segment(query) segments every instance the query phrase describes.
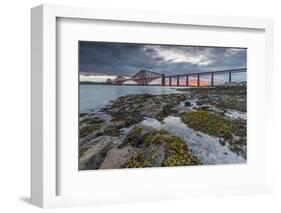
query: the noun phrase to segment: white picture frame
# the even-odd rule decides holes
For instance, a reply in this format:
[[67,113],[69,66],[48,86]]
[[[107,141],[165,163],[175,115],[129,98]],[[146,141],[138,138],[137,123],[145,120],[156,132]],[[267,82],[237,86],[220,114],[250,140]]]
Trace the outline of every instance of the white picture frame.
[[[176,187],[170,186],[162,190],[156,190],[151,192],[149,196],[141,193],[134,196],[129,193],[121,195],[114,193],[114,195],[103,196],[95,195],[58,195],[58,175],[60,167],[57,164],[58,155],[57,138],[57,90],[59,82],[56,75],[57,65],[57,18],[74,19],[101,20],[115,20],[121,22],[141,22],[146,23],[176,25],[187,25],[217,28],[238,29],[254,29],[264,31],[265,51],[265,66],[262,73],[266,76],[265,82],[266,86],[262,91],[265,95],[268,110],[272,107],[272,101],[270,91],[273,86],[270,80],[273,75],[273,21],[269,19],[246,18],[236,17],[223,17],[196,15],[165,13],[156,13],[144,11],[127,11],[107,9],[66,6],[42,5],[31,9],[31,38],[32,44],[31,49],[32,63],[31,78],[32,82],[31,93],[32,100],[31,107],[31,140],[31,200],[33,204],[44,208],[51,207],[56,207],[97,204],[101,203],[134,202],[146,200],[159,200],[216,195],[224,195],[261,193],[270,191],[271,178],[269,154],[270,147],[269,132],[265,131],[264,135],[267,150],[263,157],[265,164],[260,172],[264,172],[265,178],[258,183],[250,184],[239,184],[204,187],[194,183],[194,188],[183,188],[182,190]],[[270,110],[268,114],[264,117],[265,121],[262,126],[269,131],[271,123]],[[186,168],[175,168],[169,172],[181,170],[177,174],[182,174]],[[123,174],[129,171],[121,171]],[[211,170],[210,166],[207,170]]]

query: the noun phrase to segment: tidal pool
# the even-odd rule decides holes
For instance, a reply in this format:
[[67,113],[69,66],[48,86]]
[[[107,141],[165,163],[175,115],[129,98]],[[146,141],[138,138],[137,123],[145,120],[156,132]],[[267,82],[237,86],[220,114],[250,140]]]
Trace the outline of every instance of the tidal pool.
[[223,145],[219,142],[219,138],[208,135],[201,132],[196,131],[190,128],[185,124],[181,121],[180,117],[168,116],[161,122],[155,119],[151,118],[147,118],[141,122],[141,125],[150,126],[154,128],[158,128],[167,130],[171,133],[181,138],[187,145],[189,149],[191,149],[192,153],[198,157],[202,161],[204,165],[227,164],[235,164],[246,163],[246,160],[244,158],[229,150],[228,144]]

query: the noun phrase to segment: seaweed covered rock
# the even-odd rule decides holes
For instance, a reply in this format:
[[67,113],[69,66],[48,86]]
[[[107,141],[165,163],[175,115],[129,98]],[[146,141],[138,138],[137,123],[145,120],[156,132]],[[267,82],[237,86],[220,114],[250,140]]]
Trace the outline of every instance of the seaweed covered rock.
[[96,124],[89,124],[91,125],[87,125],[81,128],[79,132],[79,137],[82,138],[83,138],[89,135],[94,132],[100,128],[100,125]]
[[120,130],[114,125],[109,125],[105,127],[103,131],[103,132],[105,135],[114,136],[119,136],[120,134]]
[[225,117],[216,113],[210,112],[206,110],[197,110],[199,111],[185,112],[181,114],[181,120],[191,128],[197,131],[200,131],[207,134],[221,138],[218,140],[222,146],[228,145],[228,148],[233,152],[245,159],[247,158],[247,143],[246,139],[247,135],[247,124],[246,120],[242,119],[228,119]]
[[181,116],[181,120],[185,123],[191,128],[197,131],[200,131],[214,136],[221,137],[225,139],[229,139],[232,138],[232,133],[233,129],[231,125],[231,122],[222,116],[209,112],[205,110],[197,110],[199,111],[186,112],[182,113]]
[[179,138],[175,136],[164,130],[160,130],[146,127],[138,127],[133,129],[125,140],[125,144],[139,149],[139,151],[131,157],[127,163],[122,166],[125,168],[135,168],[156,167],[163,166],[161,167],[180,166],[200,165],[201,161],[190,152],[187,147],[185,143]]
[[171,104],[167,104],[163,107],[162,111],[159,112],[156,116],[156,118],[160,121],[161,121],[166,117],[173,114],[175,114],[178,112],[173,108],[175,107]]
[[184,141],[177,137],[170,134],[167,130],[156,129],[146,126],[135,126],[121,142],[117,142],[119,137],[106,136],[104,135],[94,139],[80,147],[79,169],[83,170],[88,169],[106,169],[129,168],[163,167],[178,166],[183,166],[198,165],[202,164],[200,160],[190,152]]
[[233,140],[229,141],[229,149],[234,152],[241,156],[245,159],[247,159],[247,139],[246,141],[247,133],[247,124],[246,120],[241,119],[237,119],[237,120],[232,121],[231,126],[232,124],[233,133],[234,135]]
[[[105,122],[100,118],[95,116],[93,117],[87,117],[81,120],[80,123],[83,124],[81,123],[90,124],[99,124],[103,122]],[[84,117],[83,115],[82,118]]]
[[202,105],[209,105],[214,106],[219,109],[224,111],[231,110],[236,110],[240,112],[246,112],[247,106],[247,101],[246,97],[247,89],[246,85],[226,86],[220,85],[222,86],[207,87],[203,87],[183,88],[179,88],[176,90],[183,92],[188,92],[196,96],[199,100],[197,101],[197,105],[201,106]]
[[112,116],[111,122],[117,122],[122,123],[122,127],[128,127],[132,125],[136,124],[143,120],[146,117],[156,118],[159,120],[163,120],[163,118],[172,114],[176,114],[177,112],[176,108],[180,103],[186,99],[187,94],[180,94],[174,93],[176,94],[167,94],[159,95],[143,94],[131,95],[123,96],[114,101],[113,101],[111,105],[103,109],[107,113]]
[[128,134],[127,136],[119,146],[119,148],[121,148],[129,144],[133,146],[134,147],[141,147],[143,145],[144,139],[147,134],[152,131],[153,128],[145,126],[141,126],[143,127],[136,127],[131,130]]
[[104,120],[99,117],[95,116],[91,117],[93,116],[86,114],[85,116],[82,112],[82,116],[80,115],[79,135],[80,139],[82,139],[100,130],[104,122]]

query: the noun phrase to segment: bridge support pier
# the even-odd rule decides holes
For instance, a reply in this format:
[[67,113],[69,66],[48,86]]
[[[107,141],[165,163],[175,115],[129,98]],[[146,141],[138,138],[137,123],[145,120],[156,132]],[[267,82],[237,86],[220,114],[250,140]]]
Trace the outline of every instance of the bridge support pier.
[[189,77],[190,76],[186,75],[186,86],[189,86]]
[[231,80],[232,74],[233,73],[229,72],[229,83],[231,83],[231,82],[232,78]]
[[169,76],[169,86],[171,86],[172,85],[171,80],[172,82],[171,76]]
[[197,85],[199,88],[200,84],[200,74],[198,72],[197,77]]
[[179,86],[179,76],[177,76],[177,86]]
[[214,73],[212,71],[211,76],[211,86],[214,86]]
[[162,74],[162,79],[161,86],[165,86],[166,81],[165,74]]

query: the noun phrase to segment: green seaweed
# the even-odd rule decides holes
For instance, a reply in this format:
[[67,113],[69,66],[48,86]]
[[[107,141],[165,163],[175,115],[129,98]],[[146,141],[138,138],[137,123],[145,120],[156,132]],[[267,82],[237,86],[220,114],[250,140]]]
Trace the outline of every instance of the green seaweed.
[[119,145],[119,148],[121,148],[127,145],[127,144],[131,144],[132,146],[136,146],[138,144],[139,140],[139,136],[142,132],[142,128],[140,128],[136,127],[132,129],[129,133],[125,139],[122,144]]
[[214,136],[221,137],[228,139],[232,138],[232,132],[233,130],[230,121],[219,115],[214,114],[209,112],[205,110],[199,110],[197,111],[189,112],[185,112],[181,114],[181,120],[191,128],[197,131],[200,131]]
[[[165,158],[161,164],[162,167],[185,166],[200,165],[203,163],[188,150],[186,144],[179,138],[175,136],[168,134],[162,134],[158,132],[155,134],[148,134],[145,138],[145,147],[149,146],[152,144],[157,144],[159,145],[164,143],[166,145]],[[142,152],[136,156],[133,156],[127,163],[125,167],[128,168],[139,168],[152,167],[156,156],[152,154],[147,157],[146,158],[143,152]]]
[[161,121],[166,117],[172,114],[172,113],[176,113],[176,111],[177,110],[173,109],[173,105],[171,104],[166,104],[163,108],[163,110],[156,115],[156,118],[160,121]]
[[105,121],[98,117],[89,117],[84,119],[79,123],[83,124],[81,123],[90,124],[98,124],[103,122]]
[[80,138],[83,138],[90,134],[99,128],[100,126],[96,124],[92,125],[88,125],[86,126],[81,129],[80,128],[79,134]]
[[166,152],[166,156],[163,162],[162,161],[162,166],[166,167],[179,166],[185,166],[198,165],[202,164],[200,160],[190,152],[189,152],[185,143],[179,138],[178,137],[169,135],[170,136],[166,136],[165,141],[166,139],[166,147],[167,145]]
[[117,127],[113,125],[111,125],[107,126],[104,130],[104,134],[111,136],[118,136],[120,135],[120,131]]
[[135,95],[129,95],[121,97],[114,101],[113,101],[111,105],[103,110],[112,116],[111,122],[116,122],[123,123],[123,127],[128,127],[135,124],[139,123],[143,120],[145,116],[157,117],[157,119],[161,120],[165,117],[175,112],[176,112],[174,108],[182,101],[186,99],[186,95],[182,94],[166,94],[162,95],[140,94]]
[[124,166],[126,168],[139,168],[152,167],[154,162],[155,156],[152,155],[151,157],[147,158],[146,159],[143,152],[141,152],[141,153],[137,155],[132,157]]
[[93,117],[93,119],[92,117],[88,123],[89,124],[98,124],[104,122],[104,120],[98,117]]
[[126,168],[137,168],[152,167],[154,164],[157,157],[154,150],[158,150],[157,146],[158,147],[164,147],[164,158],[159,162],[162,167],[181,166],[201,165],[203,163],[189,151],[187,146],[184,141],[180,139],[180,138],[170,134],[167,130],[157,129],[145,129],[141,127],[136,127],[131,130],[127,137],[122,144],[122,146],[129,144],[134,147],[136,147],[141,151],[137,154],[133,155],[130,159],[124,166]]

